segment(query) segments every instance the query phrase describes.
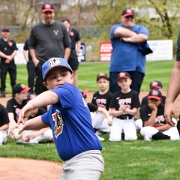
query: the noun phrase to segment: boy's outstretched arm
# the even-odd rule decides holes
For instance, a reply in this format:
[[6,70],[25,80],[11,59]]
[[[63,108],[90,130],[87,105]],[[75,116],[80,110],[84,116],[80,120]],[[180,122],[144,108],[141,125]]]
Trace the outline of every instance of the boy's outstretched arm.
[[19,134],[20,133],[25,130],[35,130],[50,127],[42,121],[41,116],[38,116],[34,118],[27,121],[24,125],[22,124],[19,125],[17,124],[11,127],[9,131],[8,130],[8,135],[13,134],[13,130],[16,128],[20,129],[19,130]]
[[48,91],[44,92],[39,95],[33,99],[28,102],[22,109],[19,116],[18,123],[19,125],[20,123],[24,124],[27,119],[31,114],[31,111],[34,109],[49,105],[58,103],[58,98],[57,94],[51,91]]

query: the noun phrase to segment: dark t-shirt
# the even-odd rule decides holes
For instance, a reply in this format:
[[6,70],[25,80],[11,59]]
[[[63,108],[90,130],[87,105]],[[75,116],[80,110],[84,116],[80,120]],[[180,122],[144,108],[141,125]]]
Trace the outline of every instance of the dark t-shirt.
[[32,60],[32,58],[29,51],[29,40],[28,38],[25,42],[23,49],[26,51],[28,51],[28,58],[31,62]]
[[[16,42],[13,40],[4,41],[2,37],[0,40],[0,51],[7,55],[11,55],[14,51],[14,50],[18,50],[17,45],[16,47]],[[1,63],[3,63],[4,65],[6,58],[1,58]],[[14,59],[8,63],[10,64],[14,64]]]
[[56,21],[53,24],[49,25],[47,25],[41,22],[33,26],[30,34],[29,43],[29,50],[34,49],[36,54],[37,59],[41,61],[42,62],[44,62],[53,57],[64,57],[64,52],[65,48],[70,48],[71,50],[71,41],[69,35],[69,34],[63,23]]
[[93,95],[92,101],[91,103],[99,107],[99,106],[105,108],[107,110],[109,110],[110,103],[113,95],[112,93],[108,91],[107,93],[103,94],[99,94],[99,90],[97,93],[96,91]]
[[22,108],[26,105],[28,100],[25,100],[21,103],[23,104],[18,104],[15,99],[16,98],[14,98],[10,99],[7,103],[7,107],[6,108],[8,112],[9,113],[13,113],[14,115],[14,119],[17,123],[18,122],[19,114]]
[[112,98],[112,100],[110,104],[110,108],[114,108],[118,111],[122,105],[126,105],[128,109],[138,108],[140,107],[140,103],[138,93],[136,91],[132,90],[130,92],[125,94],[126,93],[123,93],[120,91],[114,94]]
[[6,108],[2,105],[0,103],[0,127],[4,125],[4,124],[8,124],[9,122],[8,114]]
[[45,112],[46,114],[46,110],[43,108],[39,108],[38,111],[35,116],[31,116],[27,119],[31,119],[44,114]]
[[71,27],[70,31],[69,35],[70,33],[71,45],[71,49],[74,50],[76,49],[76,42],[79,41],[80,41],[80,37],[78,31],[76,29],[72,28]]
[[99,108],[95,105],[91,103],[87,103],[88,109],[89,107],[90,112],[96,112],[98,109]]
[[[164,105],[161,103],[158,107],[157,114],[155,120],[155,124],[153,125],[162,124],[166,124],[166,122],[164,116]],[[140,108],[140,116],[143,122],[143,126],[144,126],[144,122],[148,121],[149,117],[150,118],[152,111],[149,107],[148,104],[146,104]]]
[[176,61],[180,61],[180,30],[179,32],[176,46]]

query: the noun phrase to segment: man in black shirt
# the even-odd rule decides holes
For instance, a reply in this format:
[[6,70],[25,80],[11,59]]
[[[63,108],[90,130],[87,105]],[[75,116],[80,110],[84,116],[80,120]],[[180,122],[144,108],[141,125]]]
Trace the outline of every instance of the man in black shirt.
[[6,81],[6,77],[8,71],[9,73],[11,82],[11,87],[13,87],[16,83],[16,67],[15,63],[14,58],[16,54],[18,49],[15,41],[10,39],[10,31],[8,27],[4,27],[1,33],[2,37],[0,40],[0,48],[1,68],[1,92],[0,97],[5,97]]
[[76,87],[77,85],[77,74],[76,72],[78,68],[79,64],[77,55],[80,53],[80,48],[81,44],[80,37],[78,31],[74,28],[71,27],[70,20],[66,18],[62,21],[66,28],[69,34],[71,41],[71,52],[69,57],[68,62],[71,67],[73,71],[73,83]]

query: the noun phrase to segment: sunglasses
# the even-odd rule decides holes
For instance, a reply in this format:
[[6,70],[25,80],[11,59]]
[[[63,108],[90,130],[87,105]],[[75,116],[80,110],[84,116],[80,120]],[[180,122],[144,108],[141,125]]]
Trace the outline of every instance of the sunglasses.
[[129,18],[134,19],[134,16],[127,16],[124,18],[129,19],[131,19]]
[[45,12],[43,13],[47,15],[49,14],[52,14],[54,12],[49,11],[47,11]]

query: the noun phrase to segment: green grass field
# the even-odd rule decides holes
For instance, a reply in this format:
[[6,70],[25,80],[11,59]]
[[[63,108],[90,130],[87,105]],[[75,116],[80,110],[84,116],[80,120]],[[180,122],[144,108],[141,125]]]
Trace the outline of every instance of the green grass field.
[[[180,141],[155,141],[149,142],[143,141],[140,135],[137,141],[133,141],[127,142],[124,141],[120,142],[110,142],[108,139],[110,134],[104,134],[100,137],[105,137],[105,141],[101,143],[103,147],[102,153],[105,161],[105,170],[102,175],[101,180],[180,180],[179,169],[180,171]],[[20,145],[16,144],[13,140],[8,139],[7,143],[0,147],[0,157],[15,157],[37,159],[41,159],[61,162],[57,154],[56,149],[53,143],[42,144],[32,145]],[[142,91],[145,91],[149,89],[149,83],[153,80],[160,80],[163,84],[163,89],[166,90],[168,85],[169,78],[174,62],[174,61],[155,61],[151,62],[147,62],[146,71],[146,75],[142,87]],[[109,63],[81,63],[78,72],[79,82],[78,82],[80,90],[81,89],[89,88],[91,92],[97,90],[96,83],[96,75],[100,72],[104,72],[108,73]],[[17,82],[27,84],[27,73],[25,65],[18,65],[18,73]],[[11,92],[10,91],[9,81],[7,78],[7,91]]]
[[[162,141],[155,141],[151,142],[143,141],[141,136],[139,136],[139,140],[135,141],[125,142],[127,141],[117,142],[112,142],[108,141],[109,134],[105,134],[101,136],[106,139],[102,144],[103,148],[102,152],[105,162],[105,170],[102,175],[100,180],[179,180],[180,158],[179,154],[180,150],[180,141],[170,141],[166,140]],[[28,145],[21,145],[17,144],[12,140],[8,139],[7,143],[0,147],[0,157],[16,157],[23,158],[40,159],[61,162],[57,154],[56,149],[53,143],[42,144]]]
[[[96,77],[98,73],[103,72],[104,72],[108,74],[109,67],[109,63],[107,62],[93,62],[89,63],[88,61],[87,63],[81,62],[79,68],[77,72],[78,74],[78,87],[83,90],[84,89],[89,88],[89,90],[93,92],[98,90],[98,88],[96,84]],[[146,75],[143,82],[141,89],[143,91],[149,90],[149,86],[150,82],[154,80],[158,80],[162,82],[164,91],[168,89],[167,88],[171,71],[174,64],[174,61],[148,61],[146,67]],[[25,65],[18,65],[17,68],[17,83],[23,83],[27,86],[27,70]],[[7,76],[6,87],[7,85],[6,92],[7,93],[11,93],[11,89],[10,85],[9,76]]]

